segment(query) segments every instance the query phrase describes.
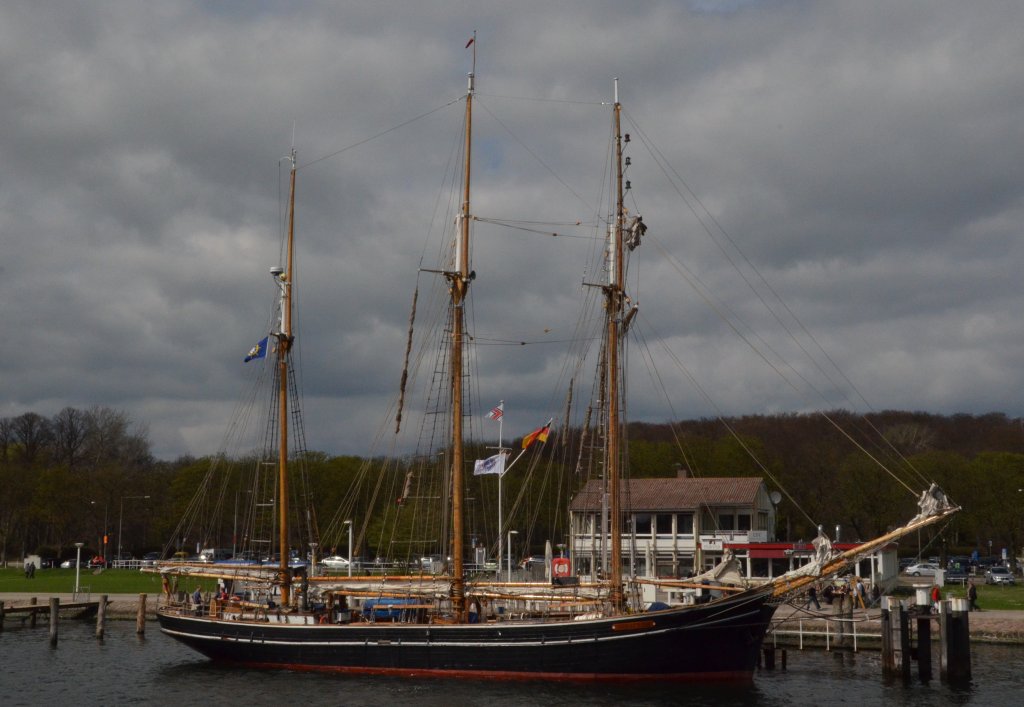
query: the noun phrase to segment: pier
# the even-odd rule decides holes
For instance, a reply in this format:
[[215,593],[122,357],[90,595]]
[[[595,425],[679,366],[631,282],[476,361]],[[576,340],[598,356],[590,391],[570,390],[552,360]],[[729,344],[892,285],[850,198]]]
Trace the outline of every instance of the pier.
[[51,646],[57,647],[59,621],[61,617],[81,620],[96,617],[96,639],[103,639],[107,618],[136,618],[136,634],[144,636],[146,621],[155,617],[155,608],[148,601],[147,593],[135,595],[116,595],[112,598],[104,595],[97,599],[80,600],[74,595],[61,595],[46,597],[41,602],[39,597],[15,594],[0,595],[0,632],[15,619],[21,626],[36,627],[40,614],[49,619],[49,638]]

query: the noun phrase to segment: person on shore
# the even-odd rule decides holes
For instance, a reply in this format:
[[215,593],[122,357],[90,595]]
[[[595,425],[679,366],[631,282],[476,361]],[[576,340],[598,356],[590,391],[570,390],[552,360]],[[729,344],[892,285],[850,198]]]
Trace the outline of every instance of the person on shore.
[[817,596],[817,587],[813,584],[808,588],[807,594],[808,600],[805,608],[809,609],[812,604],[813,604],[816,610],[820,611],[821,607],[818,601]]
[[979,611],[980,609],[977,604],[977,589],[972,579],[968,582],[967,595],[969,602],[969,611]]
[[856,597],[856,603],[859,603],[861,609],[866,609],[866,591],[862,579],[856,576],[855,580],[854,589]]

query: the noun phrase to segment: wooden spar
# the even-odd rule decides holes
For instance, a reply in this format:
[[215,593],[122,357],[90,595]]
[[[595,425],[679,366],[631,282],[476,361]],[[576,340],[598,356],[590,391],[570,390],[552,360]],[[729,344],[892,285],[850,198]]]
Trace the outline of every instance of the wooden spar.
[[452,583],[451,592],[453,613],[457,622],[465,622],[466,612],[463,567],[463,469],[464,463],[463,434],[463,395],[464,363],[463,359],[464,331],[464,305],[471,278],[469,266],[469,248],[472,100],[474,89],[474,73],[470,72],[468,79],[468,88],[466,98],[463,200],[460,214],[455,269],[449,276],[451,284],[450,289],[453,312],[451,347],[452,428],[452,456],[451,479],[452,505]]
[[282,606],[288,606],[290,602],[289,538],[288,515],[289,498],[288,489],[288,358],[292,342],[291,310],[292,304],[291,294],[294,281],[294,256],[293,252],[294,238],[296,172],[296,152],[293,147],[289,156],[291,163],[287,230],[286,269],[279,279],[281,283],[281,330],[278,336],[277,356],[279,383],[279,457],[278,492],[279,534],[279,551],[280,555],[279,576]]
[[920,519],[915,519],[906,525],[879,537],[850,549],[840,554],[834,559],[826,563],[818,575],[806,575],[790,578],[784,575],[768,583],[774,586],[772,596],[777,597],[787,595],[819,580],[823,577],[836,573],[863,556],[883,546],[908,534],[946,518],[960,510],[959,506],[949,508],[930,516]]
[[622,262],[622,232],[624,221],[621,123],[621,105],[618,100],[618,88],[616,79],[615,88],[614,119],[615,125],[616,210],[614,226],[609,245],[610,268],[609,283],[605,290],[606,295],[607,405],[606,479],[608,486],[610,513],[611,561],[608,575],[611,583],[610,600],[616,612],[622,610],[624,605],[621,574],[622,550],[621,544],[620,469],[619,371],[620,319],[622,304],[623,269]]

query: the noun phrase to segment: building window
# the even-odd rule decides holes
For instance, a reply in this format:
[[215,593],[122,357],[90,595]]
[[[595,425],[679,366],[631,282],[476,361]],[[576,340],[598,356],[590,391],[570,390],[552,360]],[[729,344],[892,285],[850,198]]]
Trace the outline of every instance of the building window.
[[658,536],[669,536],[673,533],[672,526],[672,514],[655,514],[655,531]]
[[718,516],[718,529],[722,531],[731,531],[735,530],[735,516],[731,513],[720,513]]
[[677,529],[676,531],[678,535],[693,536],[693,513],[680,513],[676,515]]
[[751,531],[751,515],[748,513],[740,513],[737,517],[738,522],[737,525],[737,530],[742,531]]
[[635,534],[638,536],[650,536],[652,527],[651,514],[636,514],[634,517],[634,524]]

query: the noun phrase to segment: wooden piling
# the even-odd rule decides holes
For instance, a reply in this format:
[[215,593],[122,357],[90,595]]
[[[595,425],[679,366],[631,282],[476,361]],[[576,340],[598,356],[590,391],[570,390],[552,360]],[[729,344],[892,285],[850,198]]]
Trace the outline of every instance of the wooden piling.
[[768,670],[775,670],[775,649],[771,646],[765,646],[762,648],[764,659],[764,667]]
[[95,638],[103,640],[105,628],[105,618],[107,603],[107,595],[101,595],[98,605],[96,620]]
[[901,603],[892,597],[882,597],[882,658],[883,674],[889,676],[897,676],[908,680],[910,676],[910,659],[909,618]]
[[969,601],[962,599],[954,599],[941,602],[940,607],[940,677],[952,683],[965,683],[971,680],[971,671],[969,621]]
[[140,593],[137,611],[136,622],[136,631],[137,635],[142,636],[145,632],[146,614],[147,594],[143,593]]
[[918,666],[919,678],[923,681],[931,680],[932,674],[931,647],[931,608],[929,592],[923,589],[917,589],[916,593],[917,615],[917,631],[916,654]]
[[931,619],[930,615],[921,615],[919,614],[917,618],[917,642],[916,647],[919,679],[926,682],[932,678],[932,659],[931,655],[932,651],[931,640]]
[[4,604],[3,600],[0,600],[0,633],[4,632],[3,631],[4,620],[5,612]]
[[[37,621],[37,611],[33,610],[30,613],[29,624],[31,628],[35,628]],[[37,606],[37,597],[30,597],[30,606]]]
[[50,597],[49,634],[49,640],[51,647],[56,647],[58,640],[58,630],[59,608],[60,601],[59,597]]

